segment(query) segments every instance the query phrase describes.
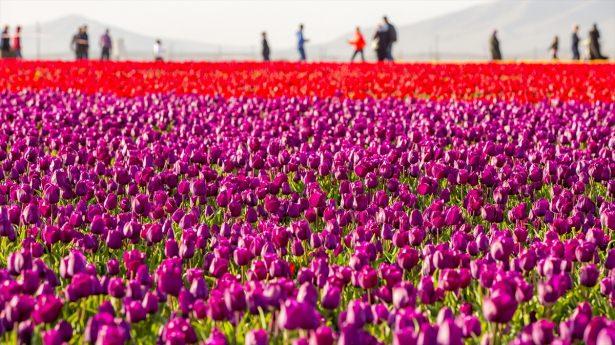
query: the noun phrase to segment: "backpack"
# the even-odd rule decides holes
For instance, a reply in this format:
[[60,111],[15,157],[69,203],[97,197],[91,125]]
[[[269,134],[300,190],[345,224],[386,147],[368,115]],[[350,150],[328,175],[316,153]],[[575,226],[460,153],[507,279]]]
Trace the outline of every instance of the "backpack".
[[389,34],[390,42],[396,42],[397,40],[397,33],[396,29],[393,25],[389,24]]

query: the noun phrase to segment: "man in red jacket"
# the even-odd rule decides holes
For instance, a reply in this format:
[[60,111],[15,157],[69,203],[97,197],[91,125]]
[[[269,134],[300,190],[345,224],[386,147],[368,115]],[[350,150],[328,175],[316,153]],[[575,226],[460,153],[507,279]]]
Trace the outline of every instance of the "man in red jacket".
[[359,27],[356,27],[355,36],[353,39],[349,41],[349,45],[350,43],[354,47],[354,51],[351,58],[351,62],[353,62],[357,54],[360,54],[362,63],[363,62],[365,62],[364,53],[364,48],[366,44],[365,40],[361,32]]

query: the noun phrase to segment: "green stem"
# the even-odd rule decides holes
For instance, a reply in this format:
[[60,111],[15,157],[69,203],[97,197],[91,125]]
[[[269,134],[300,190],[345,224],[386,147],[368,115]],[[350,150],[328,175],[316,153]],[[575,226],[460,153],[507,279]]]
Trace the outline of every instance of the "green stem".
[[493,332],[493,344],[495,345],[499,345],[500,343],[498,336],[499,336],[499,329],[500,325],[497,323],[496,322]]

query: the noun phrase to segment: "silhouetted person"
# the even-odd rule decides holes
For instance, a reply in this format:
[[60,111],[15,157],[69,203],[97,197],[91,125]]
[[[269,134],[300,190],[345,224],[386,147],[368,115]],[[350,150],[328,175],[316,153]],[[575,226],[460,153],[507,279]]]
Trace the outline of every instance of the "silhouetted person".
[[363,62],[365,62],[364,52],[364,48],[366,44],[365,40],[361,32],[359,27],[356,27],[355,33],[355,37],[353,39],[349,41],[350,44],[354,46],[354,51],[351,58],[351,62],[353,62],[356,56],[356,55],[360,54],[361,60]]
[[600,41],[599,43],[600,35],[600,34],[597,28],[597,26],[594,22],[592,29],[589,33],[590,45],[590,58],[591,60],[600,59],[607,59],[607,57],[603,55],[602,56],[601,50]]
[[89,57],[89,39],[87,31],[87,25],[83,25],[82,31],[78,40],[78,43],[81,47],[81,58],[87,60]]
[[270,47],[268,43],[267,36],[266,32],[262,32],[262,55],[263,61],[270,61]]
[[106,29],[104,34],[102,35],[100,39],[101,55],[100,59],[103,60],[109,60],[111,55],[112,45],[112,39],[109,32],[109,29]]
[[499,41],[497,37],[497,30],[494,30],[491,36],[489,41],[490,49],[492,60],[501,60],[502,58],[501,50],[500,49],[500,45]]
[[384,31],[386,32],[388,37],[387,41],[386,54],[386,60],[390,61],[394,61],[393,54],[392,55],[393,44],[397,41],[398,37],[397,36],[397,32],[395,27],[389,20],[387,16],[384,16],[383,19],[384,24],[383,27]]
[[89,49],[89,40],[87,32],[87,26],[83,25],[85,26],[80,27],[77,34],[73,38],[71,44],[75,52],[76,58],[77,60],[88,59]]
[[75,33],[72,37],[70,44],[70,48],[75,54],[75,59],[78,60],[80,59],[80,52],[78,49],[77,41],[80,33],[82,29],[83,28],[79,27],[77,33]]
[[551,57],[553,60],[557,60],[558,58],[559,40],[558,36],[555,36],[552,41],[550,47],[549,45],[549,50],[551,53]]
[[580,60],[580,53],[579,48],[580,38],[578,34],[579,30],[579,26],[575,24],[571,37],[571,41],[572,59],[575,60]]
[[373,39],[375,43],[375,48],[378,62],[384,61],[387,57],[387,50],[389,46],[389,35],[386,29],[383,25],[378,25],[377,29],[374,35]]
[[0,55],[2,58],[6,58],[10,57],[11,49],[10,43],[9,26],[7,25],[3,27],[2,33],[0,39]]
[[307,59],[304,44],[310,41],[304,37],[304,25],[300,23],[299,28],[299,29],[296,34],[297,40],[297,48],[299,55],[300,61],[306,61]]
[[21,26],[17,26],[16,29],[15,34],[13,37],[13,44],[12,46],[15,58],[21,59],[22,57],[21,48],[22,50],[21,37]]
[[158,38],[155,42],[154,47],[154,57],[155,61],[163,61],[163,53],[164,53],[162,45],[162,41],[159,39]]

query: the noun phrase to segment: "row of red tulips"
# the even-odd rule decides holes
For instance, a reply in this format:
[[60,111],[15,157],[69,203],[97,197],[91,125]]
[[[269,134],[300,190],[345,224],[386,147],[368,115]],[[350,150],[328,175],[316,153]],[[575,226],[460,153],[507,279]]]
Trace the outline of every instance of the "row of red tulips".
[[124,62],[120,63],[80,62],[1,61],[0,66],[0,90],[45,89],[78,89],[88,93],[109,92],[122,96],[136,96],[150,93],[169,92],[184,94],[191,93],[228,96],[257,96],[262,97],[303,96],[364,98],[368,97],[381,98],[393,97],[398,98],[461,99],[513,100],[523,102],[534,102],[548,100],[576,100],[586,102],[615,101],[615,64],[496,64],[492,63],[458,64],[364,64],[344,65],[331,63],[301,64],[281,62],[264,64],[255,62],[239,63],[206,63],[202,62],[164,63]]

